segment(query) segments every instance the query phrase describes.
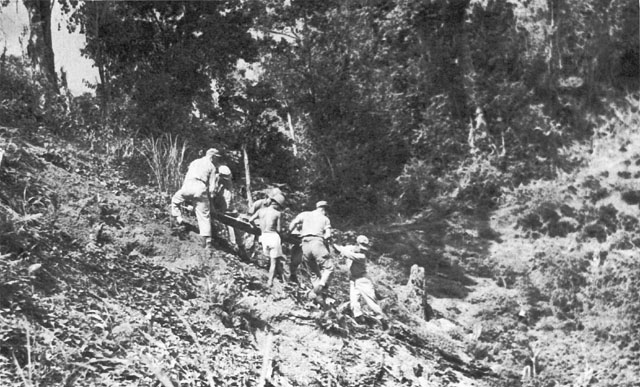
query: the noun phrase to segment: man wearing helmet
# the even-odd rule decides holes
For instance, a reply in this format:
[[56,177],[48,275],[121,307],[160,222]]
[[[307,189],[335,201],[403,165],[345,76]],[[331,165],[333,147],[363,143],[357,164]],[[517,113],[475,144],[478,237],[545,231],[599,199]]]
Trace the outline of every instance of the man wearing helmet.
[[[306,211],[301,213],[292,220],[289,227],[289,231],[292,232],[300,227],[301,244],[303,260],[307,263],[311,272],[311,277],[313,289],[312,295],[317,303],[324,304],[324,299],[323,294],[328,287],[331,275],[334,270],[334,262],[325,243],[331,236],[331,225],[325,209],[328,205],[326,201],[318,201],[314,211]],[[292,260],[291,271],[293,276],[297,267]]]
[[258,225],[261,230],[260,241],[263,247],[263,254],[270,258],[270,266],[267,286],[270,287],[273,285],[273,280],[277,270],[280,277],[282,274],[282,267],[280,260],[284,258],[280,236],[281,230],[281,210],[284,206],[285,199],[282,194],[275,194],[270,199],[269,206],[261,208],[249,219],[249,223],[258,219]]
[[233,211],[232,207],[234,195],[233,194],[233,187],[231,170],[225,165],[221,165],[218,169],[218,172],[216,178],[216,184],[212,196],[214,209],[219,212],[225,213]]
[[[234,195],[231,169],[225,165],[221,165],[218,169],[216,180],[216,185],[214,189],[212,197],[213,207],[216,212],[227,214],[235,212],[233,207]],[[234,228],[231,226],[227,226],[229,241],[233,248],[237,248],[236,237]]]
[[171,215],[175,216],[178,224],[183,223],[183,220],[180,206],[186,201],[194,203],[196,216],[200,234],[204,239],[205,247],[211,247],[211,231],[210,210],[209,195],[213,194],[216,184],[216,168],[215,163],[219,157],[219,153],[216,149],[212,148],[206,151],[205,156],[195,160],[189,165],[182,187],[173,195],[171,203]]
[[348,259],[350,275],[350,304],[354,318],[361,323],[363,314],[359,299],[362,298],[368,306],[384,324],[385,316],[381,308],[376,302],[375,290],[371,281],[366,275],[366,263],[367,257],[370,247],[369,239],[363,235],[359,235],[356,239],[357,246],[343,246],[333,245],[339,252]]
[[270,190],[269,189],[267,196],[264,198],[256,200],[248,209],[248,215],[252,215],[262,208],[269,207],[271,202],[271,198],[277,195],[283,195],[282,191],[276,187]]

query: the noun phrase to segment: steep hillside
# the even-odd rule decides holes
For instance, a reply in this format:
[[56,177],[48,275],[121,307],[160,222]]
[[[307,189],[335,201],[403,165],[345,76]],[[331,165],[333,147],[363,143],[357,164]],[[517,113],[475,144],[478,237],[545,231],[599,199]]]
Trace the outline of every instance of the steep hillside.
[[[2,215],[0,329],[0,379],[3,385],[88,385],[103,386],[138,385],[188,386],[193,385],[358,386],[435,385],[490,386],[497,376],[467,354],[464,335],[449,333],[460,330],[454,322],[441,318],[427,323],[395,304],[399,294],[388,284],[380,284],[385,306],[392,319],[388,328],[371,321],[366,326],[356,324],[343,309],[317,310],[307,304],[303,289],[279,283],[271,290],[265,288],[266,272],[262,261],[242,262],[221,244],[211,255],[200,247],[196,235],[188,229],[172,227],[164,199],[150,188],[137,186],[124,179],[121,171],[100,156],[42,132],[27,135],[16,129],[2,128],[1,211]],[[344,261],[332,287],[339,304],[348,299]],[[404,285],[405,298],[422,290]]]
[[384,245],[384,256],[400,258],[399,268],[405,268],[414,262],[427,267],[427,300],[436,315],[457,322],[460,331],[470,335],[467,350],[477,361],[485,361],[506,385],[565,386],[635,386],[640,372],[640,344],[637,333],[640,328],[640,262],[638,258],[640,221],[640,119],[636,101],[628,111],[620,111],[590,143],[567,151],[580,166],[571,173],[560,172],[555,181],[537,181],[525,186],[504,189],[499,207],[492,211],[463,210],[435,207],[413,222],[388,226],[371,230]]
[[257,257],[242,262],[221,239],[212,254],[202,249],[192,227],[175,227],[168,216],[167,199],[148,186],[137,185],[125,177],[125,165],[43,132],[31,132],[1,127],[0,198],[0,385],[166,386],[570,386],[633,386],[639,373],[640,264],[637,258],[640,226],[640,119],[635,111],[622,114],[601,138],[572,150],[583,164],[574,173],[561,173],[557,180],[506,189],[499,207],[492,211],[438,204],[409,222],[337,231],[340,241],[352,241],[356,232],[364,232],[375,240],[374,258],[369,269],[391,323],[385,327],[373,320],[359,326],[342,306],[349,298],[345,264],[342,260],[331,291],[337,306],[324,312],[306,302],[305,288],[277,282],[273,289],[266,289],[266,263]]

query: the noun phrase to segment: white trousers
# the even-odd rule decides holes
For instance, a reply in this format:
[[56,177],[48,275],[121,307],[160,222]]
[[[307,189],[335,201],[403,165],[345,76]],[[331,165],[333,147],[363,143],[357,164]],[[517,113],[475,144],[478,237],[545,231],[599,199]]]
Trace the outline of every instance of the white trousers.
[[360,298],[363,298],[368,307],[377,315],[382,315],[383,313],[382,309],[376,302],[375,290],[371,281],[367,277],[363,277],[350,281],[350,303],[354,318],[360,316],[363,314],[360,302]]
[[207,187],[204,182],[197,180],[186,180],[183,184],[182,188],[175,193],[171,202],[171,214],[176,217],[181,215],[180,205],[186,201],[192,203],[195,208],[195,212],[198,223],[199,231],[200,235],[204,237],[211,237],[211,231],[210,208],[209,199],[207,193]]

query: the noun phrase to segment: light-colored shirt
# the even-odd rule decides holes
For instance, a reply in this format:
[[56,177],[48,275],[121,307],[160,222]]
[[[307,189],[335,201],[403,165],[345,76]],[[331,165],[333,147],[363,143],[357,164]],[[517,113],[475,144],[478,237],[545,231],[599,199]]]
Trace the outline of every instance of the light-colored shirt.
[[262,233],[280,233],[281,227],[281,212],[277,210],[272,206],[259,209],[250,219],[250,222],[257,218],[259,221],[259,227]]
[[211,161],[210,157],[204,156],[206,157],[199,158],[191,162],[186,173],[185,180],[197,180],[202,182],[208,186],[209,192],[213,192],[216,185],[216,167]]
[[366,263],[367,257],[363,250],[358,246],[340,246],[334,245],[342,255],[343,255],[350,261],[348,262],[350,273],[350,277],[354,280],[366,276]]
[[290,224],[290,230],[292,230],[299,224],[301,224],[300,234],[302,237],[309,236],[315,236],[327,239],[331,236],[331,226],[329,218],[322,213],[319,209],[312,211],[301,212]]

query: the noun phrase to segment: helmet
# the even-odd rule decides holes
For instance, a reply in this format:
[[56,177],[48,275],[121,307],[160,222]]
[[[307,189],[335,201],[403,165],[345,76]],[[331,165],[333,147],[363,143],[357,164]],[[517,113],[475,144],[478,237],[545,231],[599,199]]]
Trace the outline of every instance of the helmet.
[[279,188],[275,187],[271,189],[270,188],[268,196],[272,198],[279,194],[282,194],[282,192]]
[[322,200],[323,201],[318,201],[316,204],[316,208],[325,207],[329,206],[328,205],[328,203],[326,201]]
[[356,242],[360,245],[367,248],[370,247],[370,243],[369,239],[365,236],[364,235],[360,235],[356,238]]
[[218,171],[221,176],[229,176],[231,175],[231,171],[230,170],[227,166],[223,165],[218,168]]
[[284,206],[285,200],[285,199],[284,195],[280,194],[276,194],[271,197],[271,200],[276,202],[280,207]]

